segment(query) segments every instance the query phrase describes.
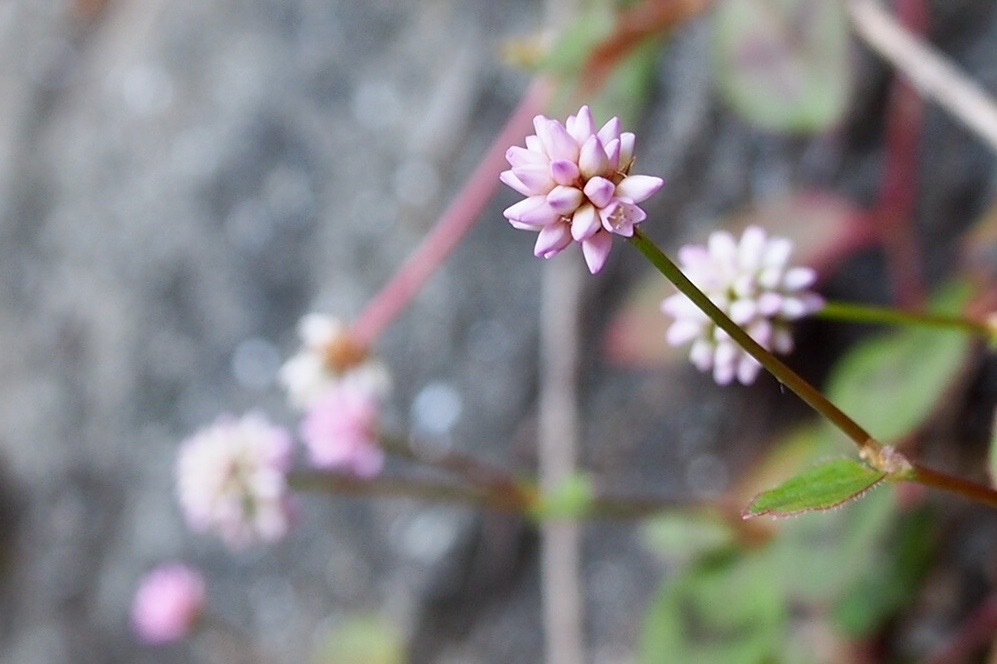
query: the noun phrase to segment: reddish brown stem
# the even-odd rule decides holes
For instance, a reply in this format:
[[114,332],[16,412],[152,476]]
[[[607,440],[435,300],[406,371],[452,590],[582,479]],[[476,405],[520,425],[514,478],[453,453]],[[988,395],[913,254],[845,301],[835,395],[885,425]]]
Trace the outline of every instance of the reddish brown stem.
[[390,280],[368,304],[355,321],[352,329],[355,341],[369,347],[389,323],[398,316],[428,279],[449,255],[473,225],[499,185],[499,173],[506,168],[505,155],[509,146],[520,143],[532,127],[532,120],[543,108],[550,95],[551,84],[539,77],[531,86],[456,198],[446,210],[433,228]]
[[912,462],[914,476],[909,479],[923,485],[944,490],[993,507],[997,507],[997,490],[985,485],[976,483],[959,477],[949,475]]
[[[920,256],[913,225],[917,194],[918,153],[924,109],[924,103],[917,91],[902,77],[897,77],[892,84],[886,120],[883,175],[877,212],[873,216],[878,220],[897,302],[905,307],[918,307],[924,302],[925,295]],[[896,0],[894,4],[901,23],[916,34],[925,34],[928,23],[928,12],[923,0]]]

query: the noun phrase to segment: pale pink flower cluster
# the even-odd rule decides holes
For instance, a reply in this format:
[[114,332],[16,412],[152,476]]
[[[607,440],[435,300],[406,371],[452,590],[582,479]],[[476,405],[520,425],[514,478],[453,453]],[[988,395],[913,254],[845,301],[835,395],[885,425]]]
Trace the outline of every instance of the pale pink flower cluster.
[[[681,269],[712,301],[766,350],[785,354],[793,350],[790,322],[818,311],[823,305],[822,298],[809,290],[818,275],[810,268],[789,266],[792,242],[782,237],[768,237],[763,229],[751,225],[737,241],[727,230],[711,233],[706,246],[691,245],[683,247],[678,254]],[[667,332],[667,342],[676,346],[691,342],[690,359],[700,371],[712,371],[715,382],[729,385],[735,378],[744,385],[752,383],[762,367],[684,295],[678,292],[662,301],[661,310],[676,319]]]
[[610,253],[613,233],[630,238],[635,226],[646,218],[646,214],[637,204],[647,199],[664,184],[660,178],[642,175],[629,175],[633,163],[634,133],[622,132],[620,121],[615,116],[598,130],[588,106],[583,106],[576,115],[570,116],[564,124],[541,115],[534,119],[535,135],[526,137],[526,147],[511,146],[506,155],[511,168],[500,175],[501,181],[528,198],[506,209],[504,215],[514,228],[539,232],[534,251],[536,256],[550,259],[574,241],[580,243],[589,270],[594,274],[602,269]]
[[379,400],[374,394],[355,385],[344,384],[330,388],[310,407],[300,427],[300,435],[308,450],[312,466],[325,469],[343,469],[365,478],[376,476],[383,467],[385,454],[378,441]]
[[317,468],[346,470],[362,477],[372,477],[380,472],[384,461],[384,453],[378,442],[378,424],[382,402],[390,389],[390,375],[382,363],[370,357],[364,348],[357,344],[350,335],[349,330],[336,319],[318,313],[309,313],[299,322],[299,334],[303,342],[303,348],[283,365],[279,376],[286,389],[291,405],[305,412],[299,432],[308,451],[311,464]]
[[350,384],[380,396],[385,396],[390,389],[390,375],[382,363],[367,356],[366,352],[351,339],[345,326],[335,318],[316,313],[309,313],[300,320],[297,330],[302,341],[302,349],[288,360],[280,369],[279,380],[287,392],[289,401],[296,409],[305,410],[322,397],[329,388],[342,384]]
[[239,419],[224,417],[182,443],[176,469],[178,499],[188,524],[196,531],[216,531],[229,546],[238,549],[256,543],[277,541],[285,535],[292,519],[292,503],[286,477],[292,463],[293,449],[291,436],[287,431],[272,424],[260,414],[250,413]]
[[182,564],[175,563],[162,565],[148,573],[141,582],[134,598],[131,612],[132,626],[138,638],[149,644],[164,644],[180,640],[188,635],[202,615],[206,598],[205,581],[200,573]]

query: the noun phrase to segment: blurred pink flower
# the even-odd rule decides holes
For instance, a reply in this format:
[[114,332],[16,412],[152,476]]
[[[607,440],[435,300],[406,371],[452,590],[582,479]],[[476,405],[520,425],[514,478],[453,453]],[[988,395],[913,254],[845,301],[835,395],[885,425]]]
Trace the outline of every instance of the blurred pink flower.
[[379,444],[377,431],[380,405],[376,396],[369,391],[355,385],[339,385],[331,388],[310,407],[300,427],[300,434],[309,452],[311,462],[314,466],[325,469],[345,469],[359,476],[369,478],[379,473],[384,464],[384,453]]
[[292,439],[287,431],[270,423],[263,415],[250,413],[239,419],[224,417],[182,443],[176,467],[177,495],[188,524],[196,531],[216,531],[230,547],[238,549],[254,543],[275,541],[286,535],[291,519],[291,503],[286,477],[292,462]]
[[[789,267],[792,241],[779,237],[768,237],[763,229],[750,225],[738,242],[727,230],[711,233],[706,246],[691,245],[681,248],[678,255],[681,269],[712,301],[766,350],[787,354],[794,348],[789,323],[815,312],[823,306],[823,298],[808,290],[816,280],[816,273],[809,267]],[[662,311],[676,319],[667,332],[668,343],[677,346],[691,341],[690,359],[700,371],[711,371],[717,384],[728,384],[736,379],[743,384],[752,383],[762,367],[684,295],[678,293],[665,299],[661,306]]]
[[186,638],[202,614],[206,598],[205,581],[200,573],[182,564],[163,564],[150,572],[142,579],[134,598],[131,615],[133,628],[139,639],[150,644],[164,644]]
[[577,114],[568,118],[565,125],[544,116],[534,118],[535,135],[526,137],[526,147],[511,146],[506,155],[511,168],[500,175],[501,181],[528,198],[506,209],[504,215],[514,228],[539,232],[534,255],[550,259],[574,241],[580,243],[589,269],[593,274],[601,270],[609,255],[613,234],[631,237],[635,226],[646,218],[646,214],[637,204],[647,199],[663,185],[661,178],[629,174],[633,162],[634,134],[621,131],[620,121],[615,116],[598,131],[589,106],[583,106]]

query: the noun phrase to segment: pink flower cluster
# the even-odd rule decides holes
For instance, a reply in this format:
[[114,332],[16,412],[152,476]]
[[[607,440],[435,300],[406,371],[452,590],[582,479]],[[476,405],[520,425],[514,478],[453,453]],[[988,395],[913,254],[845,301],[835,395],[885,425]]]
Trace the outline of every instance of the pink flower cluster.
[[260,414],[250,413],[239,419],[224,417],[182,443],[177,463],[177,495],[188,524],[196,531],[216,531],[229,546],[239,549],[258,542],[275,542],[284,536],[292,519],[292,503],[286,476],[291,466],[293,453],[292,438],[286,430],[273,425]]
[[133,629],[140,640],[150,644],[163,644],[176,641],[186,637],[202,615],[206,597],[205,584],[202,574],[184,565],[175,563],[159,566],[144,577],[140,584],[133,601],[131,615]]
[[300,434],[309,452],[311,462],[315,467],[327,469],[345,469],[365,478],[373,477],[382,470],[385,454],[378,442],[378,424],[380,403],[374,394],[355,385],[347,384],[330,388],[310,407],[300,427]]
[[646,214],[637,204],[647,199],[663,185],[661,178],[629,174],[633,161],[634,133],[622,132],[620,121],[615,116],[598,130],[588,106],[583,106],[576,115],[570,116],[564,124],[541,115],[534,119],[536,134],[526,137],[526,147],[511,146],[506,156],[511,168],[500,175],[501,181],[528,198],[506,209],[504,215],[514,228],[539,232],[535,247],[536,257],[551,258],[574,241],[580,243],[589,270],[594,274],[602,269],[610,253],[613,233],[630,238],[635,226],[646,218]]
[[[823,305],[823,298],[809,290],[818,276],[810,267],[790,267],[791,241],[780,237],[768,237],[763,229],[750,225],[738,241],[727,230],[711,233],[706,246],[688,245],[679,250],[680,267],[689,279],[754,340],[767,350],[785,354],[793,350],[790,322],[818,311]],[[727,384],[736,379],[743,384],[752,384],[762,367],[682,293],[664,299],[661,310],[675,319],[667,333],[668,342],[676,346],[691,342],[690,359],[700,371],[711,371],[717,384]]]

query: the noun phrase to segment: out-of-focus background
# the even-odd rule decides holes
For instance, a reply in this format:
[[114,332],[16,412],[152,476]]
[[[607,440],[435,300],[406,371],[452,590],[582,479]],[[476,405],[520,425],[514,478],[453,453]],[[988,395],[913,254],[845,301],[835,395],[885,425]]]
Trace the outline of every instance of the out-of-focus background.
[[[504,40],[537,32],[545,16],[541,2],[526,0],[367,0],[5,0],[0,15],[0,663],[306,661],[322,651],[325,638],[353,616],[375,614],[409,644],[412,662],[537,662],[543,653],[535,535],[521,519],[405,502],[305,496],[299,526],[281,544],[238,554],[185,528],[172,494],[177,442],[222,413],[260,409],[289,424],[294,420],[274,382],[278,364],[296,348],[295,323],[310,309],[348,318],[383,284],[451,199],[525,89],[529,75],[499,58]],[[466,449],[525,473],[533,467],[539,289],[543,263],[531,257],[532,236],[511,230],[500,211],[516,197],[503,190],[464,243],[378,344],[395,377],[390,420],[444,446]],[[708,64],[714,42],[708,14],[684,25],[660,50],[649,107],[641,120],[639,172],[666,177],[666,189],[649,207],[648,232],[671,247],[748,201],[783,196],[804,185],[828,188],[868,205],[879,190],[889,69],[854,43],[850,109],[837,129],[808,138],[756,130],[719,101]],[[803,409],[768,382],[763,396],[741,389],[721,390],[683,365],[652,371],[609,366],[598,352],[610,314],[646,266],[621,242],[604,273],[586,282],[582,460],[607,486],[666,495],[713,495],[727,488],[750,452],[729,449],[730,439],[762,439],[768,421]],[[928,276],[942,274],[954,250],[952,236],[980,216],[993,191],[993,156],[975,136],[929,105],[924,123],[915,224],[925,239]],[[592,662],[632,662],[645,605],[663,570],[629,524],[600,523],[586,529],[584,569],[588,638]],[[206,571],[212,612],[228,625],[183,645],[154,649],[135,643],[127,615],[138,577],[162,560],[184,560]],[[933,1],[931,39],[986,87],[997,90],[997,17],[991,2]],[[830,286],[885,300],[882,260],[874,251]],[[814,356],[843,342],[828,332]]]

